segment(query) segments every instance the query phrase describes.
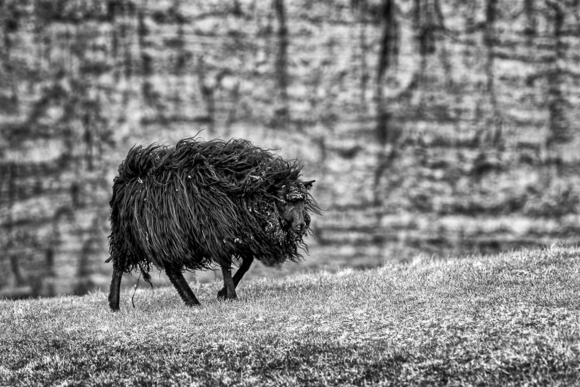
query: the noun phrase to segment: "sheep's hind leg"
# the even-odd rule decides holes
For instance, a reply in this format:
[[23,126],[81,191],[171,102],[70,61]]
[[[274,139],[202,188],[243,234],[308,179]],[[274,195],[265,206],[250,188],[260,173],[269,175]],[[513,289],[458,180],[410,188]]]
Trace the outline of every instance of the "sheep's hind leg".
[[[243,277],[247,271],[248,271],[252,264],[254,259],[252,255],[243,259],[242,263],[233,277],[234,290],[236,288]],[[218,298],[225,299],[226,297],[226,287],[224,286],[218,293]]]
[[110,308],[114,311],[118,311],[119,309],[120,290],[120,286],[123,274],[121,270],[114,268],[113,272],[112,279],[110,286],[110,290],[108,298]]
[[181,272],[181,270],[172,268],[165,268],[166,272],[171,282],[174,286],[178,292],[180,296],[187,306],[192,306],[200,304],[193,292],[187,283]]
[[237,298],[234,281],[231,274],[231,266],[229,265],[221,265],[224,282],[224,286],[225,294],[223,298],[228,299],[235,299]]

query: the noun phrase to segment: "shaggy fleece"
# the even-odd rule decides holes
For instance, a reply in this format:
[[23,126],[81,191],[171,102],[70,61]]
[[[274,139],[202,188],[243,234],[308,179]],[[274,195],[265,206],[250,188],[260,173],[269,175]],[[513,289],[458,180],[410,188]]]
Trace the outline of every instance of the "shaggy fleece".
[[310,218],[309,213],[320,213],[320,209],[300,179],[302,165],[296,160],[286,160],[243,139],[205,141],[195,137],[181,140],[173,147],[158,145],[134,146],[120,165],[113,186],[113,194],[110,201],[111,211],[110,257],[116,268],[127,273],[138,268],[146,274],[153,265],[160,269],[171,267],[193,270],[208,269],[251,255],[271,267],[287,262],[302,259],[299,249],[307,249],[302,236],[281,228],[276,202],[297,197],[305,201],[305,220],[308,225]]

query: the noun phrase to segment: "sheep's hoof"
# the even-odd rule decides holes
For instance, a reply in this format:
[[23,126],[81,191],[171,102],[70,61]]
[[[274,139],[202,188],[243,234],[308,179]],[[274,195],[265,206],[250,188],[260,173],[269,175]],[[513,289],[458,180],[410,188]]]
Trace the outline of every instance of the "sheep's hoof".
[[237,299],[237,295],[235,295],[232,297],[227,297],[226,293],[226,288],[222,288],[218,293],[217,298],[221,300],[232,299],[230,300],[235,300]]
[[120,311],[119,310],[119,301],[118,299],[111,298],[109,299],[109,303],[110,309],[114,312]]

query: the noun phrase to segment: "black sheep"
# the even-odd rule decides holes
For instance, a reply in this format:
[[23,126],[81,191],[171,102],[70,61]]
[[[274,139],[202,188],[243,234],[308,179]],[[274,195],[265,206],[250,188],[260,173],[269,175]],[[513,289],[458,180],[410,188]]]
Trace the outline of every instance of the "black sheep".
[[[165,272],[187,306],[200,304],[182,274],[182,270],[201,270],[221,266],[225,287],[218,293],[218,297],[232,299],[237,297],[235,289],[255,258],[270,266],[301,259],[298,248],[307,249],[303,239],[309,228],[310,213],[320,214],[320,209],[308,191],[314,181],[303,182],[300,178],[301,164],[295,160],[287,161],[264,149],[252,145],[249,141],[238,139],[225,142],[221,140],[204,141],[195,137],[181,140],[173,147],[155,145],[133,147],[119,167],[110,202],[111,212],[110,259],[114,268],[109,297],[110,308],[119,310],[120,283],[123,275],[139,268],[147,281],[152,264]],[[241,264],[232,279],[231,268],[233,262]]]

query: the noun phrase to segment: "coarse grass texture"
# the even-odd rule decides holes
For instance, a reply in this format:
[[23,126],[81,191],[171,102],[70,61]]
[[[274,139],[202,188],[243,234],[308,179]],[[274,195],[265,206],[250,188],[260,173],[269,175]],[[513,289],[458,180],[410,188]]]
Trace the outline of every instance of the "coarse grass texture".
[[105,293],[95,292],[83,297],[65,297],[24,301],[0,301],[0,385],[238,385],[242,386],[273,385],[580,385],[580,249],[556,247],[543,250],[509,252],[494,256],[474,256],[441,260],[418,258],[408,264],[394,264],[368,271],[345,270],[333,275],[322,272],[293,276],[282,280],[262,279],[241,284],[239,301],[217,301],[214,296],[221,284],[196,285],[194,290],[202,302],[202,307],[186,308],[173,289],[137,290],[134,309],[130,305],[131,294],[125,294],[120,313],[109,312]]

